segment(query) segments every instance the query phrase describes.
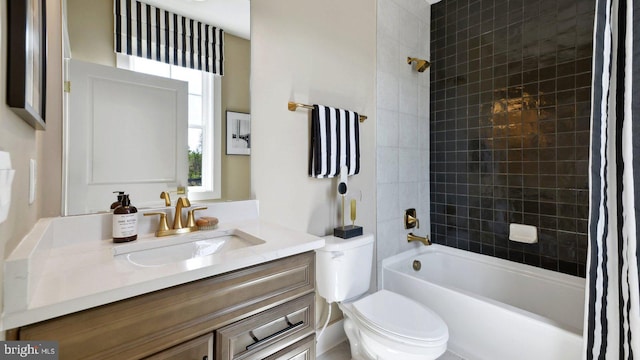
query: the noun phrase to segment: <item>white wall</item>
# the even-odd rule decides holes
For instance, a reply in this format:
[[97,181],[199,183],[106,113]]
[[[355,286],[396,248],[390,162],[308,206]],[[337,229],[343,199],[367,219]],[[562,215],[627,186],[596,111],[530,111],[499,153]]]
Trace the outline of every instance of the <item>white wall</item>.
[[310,111],[303,109],[293,112],[287,111],[287,101],[293,101],[310,104],[317,103],[354,110],[369,117],[361,126],[361,173],[349,179],[350,195],[362,194],[356,223],[363,226],[366,232],[375,232],[375,134],[376,130],[375,111],[375,49],[376,35],[375,2],[364,0],[340,1],[255,0],[251,5],[252,25],[251,29],[252,163],[252,189],[260,204],[261,216],[267,220],[317,235],[329,234],[338,223],[336,180],[308,178],[309,125]]
[[430,22],[430,5],[424,1],[378,0],[377,63],[377,246],[378,273],[381,268],[381,261],[385,258],[423,244],[406,242],[406,234],[411,230],[405,230],[403,224],[404,209],[416,208],[421,229],[411,229],[416,234],[422,236],[430,234],[429,163],[429,69],[420,74],[406,62],[407,57],[416,57],[429,60]]
[[[339,223],[336,180],[308,178],[308,164],[310,112],[304,109],[293,112],[287,111],[287,102],[292,101],[310,104],[316,103],[351,109],[369,117],[360,127],[361,151],[361,173],[349,178],[349,194],[358,198],[358,213],[356,224],[364,227],[364,232],[376,233],[375,135],[376,131],[375,97],[376,35],[375,1],[353,0],[300,1],[296,0],[253,0],[251,4],[251,82],[252,138],[251,171],[253,196],[259,200],[261,218],[319,236],[330,234]],[[317,318],[326,310],[325,302],[318,300]],[[334,305],[332,320],[341,316]]]

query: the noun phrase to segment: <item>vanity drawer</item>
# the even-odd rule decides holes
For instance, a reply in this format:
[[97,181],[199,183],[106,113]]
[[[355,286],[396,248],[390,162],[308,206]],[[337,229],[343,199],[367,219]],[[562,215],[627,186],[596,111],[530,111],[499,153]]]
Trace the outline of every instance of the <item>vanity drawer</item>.
[[215,339],[216,347],[216,360],[226,360],[261,359],[273,354],[307,336],[314,333],[315,329],[314,323],[315,315],[315,294],[312,293],[222,328],[216,331]]
[[315,351],[315,336],[311,335],[306,338],[274,354],[267,357],[263,360],[316,360]]

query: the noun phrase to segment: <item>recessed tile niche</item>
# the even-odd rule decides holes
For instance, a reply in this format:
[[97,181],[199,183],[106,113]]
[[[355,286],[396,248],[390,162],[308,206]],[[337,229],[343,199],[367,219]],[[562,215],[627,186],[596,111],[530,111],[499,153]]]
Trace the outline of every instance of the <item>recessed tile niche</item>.
[[[447,0],[433,5],[431,11],[431,68],[430,119],[431,233],[434,242],[574,275],[585,276],[588,206],[588,172],[592,43],[594,3],[590,0]],[[539,243],[527,245],[507,240],[510,222],[538,226]]]

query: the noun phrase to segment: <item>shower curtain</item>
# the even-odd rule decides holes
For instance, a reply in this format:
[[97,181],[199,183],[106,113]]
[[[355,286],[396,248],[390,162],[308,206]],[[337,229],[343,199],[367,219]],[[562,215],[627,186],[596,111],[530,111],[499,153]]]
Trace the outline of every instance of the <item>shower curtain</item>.
[[638,239],[640,232],[639,212],[640,198],[640,0],[596,0],[596,9],[594,39],[590,173],[589,251],[587,263],[587,288],[585,308],[584,359],[640,359],[640,315]]

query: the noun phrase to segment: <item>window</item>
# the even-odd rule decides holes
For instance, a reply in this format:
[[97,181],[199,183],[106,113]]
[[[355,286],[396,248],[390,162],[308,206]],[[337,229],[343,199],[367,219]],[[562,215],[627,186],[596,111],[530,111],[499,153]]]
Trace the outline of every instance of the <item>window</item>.
[[220,146],[221,140],[220,113],[220,77],[208,72],[172,65],[143,58],[121,54],[117,54],[117,67],[134,71],[188,82],[188,135],[189,177],[188,182],[189,198],[193,200],[215,199],[221,197],[220,181]]

